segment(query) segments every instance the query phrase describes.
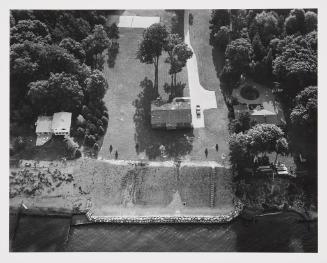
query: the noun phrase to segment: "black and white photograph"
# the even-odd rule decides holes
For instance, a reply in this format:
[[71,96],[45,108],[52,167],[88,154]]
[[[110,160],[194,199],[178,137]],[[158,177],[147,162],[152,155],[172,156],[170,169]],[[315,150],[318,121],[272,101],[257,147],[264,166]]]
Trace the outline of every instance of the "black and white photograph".
[[314,2],[299,6],[264,8],[241,7],[221,8],[218,2],[211,2],[210,8],[190,8],[185,0],[182,8],[114,8],[108,0],[106,7],[80,8],[77,1],[74,8],[49,8],[43,3],[42,8],[16,8],[7,8],[8,28],[1,41],[9,43],[8,67],[8,97],[2,97],[8,103],[9,115],[3,119],[9,122],[7,157],[10,169],[1,176],[9,178],[6,185],[8,201],[3,210],[9,208],[8,251],[11,255],[24,252],[275,252],[318,253],[318,204],[325,205],[318,197],[318,29],[321,37],[320,10]]

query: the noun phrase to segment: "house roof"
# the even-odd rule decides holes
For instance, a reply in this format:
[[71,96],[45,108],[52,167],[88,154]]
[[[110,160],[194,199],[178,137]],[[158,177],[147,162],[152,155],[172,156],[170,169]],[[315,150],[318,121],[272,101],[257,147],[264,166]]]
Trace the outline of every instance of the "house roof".
[[179,123],[191,123],[192,121],[190,102],[173,102],[171,103],[167,103],[160,106],[157,106],[154,104],[151,105],[151,123],[154,124],[161,123],[165,123],[173,125]]
[[39,116],[36,123],[36,133],[51,133],[52,131],[52,121],[53,117],[51,116]]
[[259,115],[263,116],[278,115],[274,112],[272,112],[268,110],[264,109],[261,109],[257,110],[259,109],[254,109],[252,113],[250,114],[253,115]]
[[52,121],[52,128],[53,132],[59,132],[70,131],[71,121],[72,113],[68,112],[56,112],[58,113],[54,113]]

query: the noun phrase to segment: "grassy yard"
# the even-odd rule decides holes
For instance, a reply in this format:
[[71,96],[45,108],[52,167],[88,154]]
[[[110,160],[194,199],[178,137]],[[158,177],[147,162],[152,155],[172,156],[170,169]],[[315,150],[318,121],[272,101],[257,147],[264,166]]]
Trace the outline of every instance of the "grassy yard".
[[[208,158],[222,162],[223,162],[222,154],[227,156],[229,151],[227,142],[229,134],[228,131],[228,110],[225,103],[223,95],[220,88],[220,82],[216,72],[217,65],[222,65],[223,61],[223,54],[219,54],[215,53],[209,43],[209,30],[210,10],[192,10],[191,12],[193,16],[193,23],[190,27],[190,31],[191,43],[197,58],[199,73],[200,84],[206,89],[216,91],[217,109],[211,109],[204,112],[205,122],[205,129],[198,129],[196,137],[200,137],[198,141],[194,143],[194,148],[201,148],[201,154],[200,149],[194,152],[199,152],[197,155],[203,155],[204,148],[207,147],[209,151]],[[218,153],[216,153],[214,145],[218,143],[219,149]]]
[[[187,138],[193,136],[183,132],[174,134],[170,133],[153,131],[150,126],[150,107],[154,74],[154,69],[153,65],[142,64],[136,58],[136,52],[144,30],[138,29],[120,28],[119,48],[119,52],[116,58],[115,65],[112,69],[105,65],[104,72],[109,84],[109,89],[104,99],[109,112],[109,122],[108,127],[99,155],[101,158],[112,159],[116,150],[118,151],[118,158],[127,159],[156,159],[160,153],[159,148],[162,144],[166,146],[168,154],[173,157],[185,154],[189,151]],[[127,10],[124,15],[132,15],[160,16],[162,22],[175,31],[180,31],[174,21],[178,21],[174,12],[170,11],[154,10]],[[164,63],[165,55],[160,58],[159,69],[159,93],[164,98],[168,98],[168,95],[164,92],[163,87],[164,83],[170,83],[170,77],[168,73],[169,65]],[[178,80],[186,84],[184,91],[184,95],[188,96],[188,89],[186,69],[177,75]],[[113,151],[110,155],[109,148],[111,144],[113,147]],[[109,16],[108,23],[112,22]],[[139,148],[135,149],[137,143]],[[176,147],[177,144],[181,145]]]

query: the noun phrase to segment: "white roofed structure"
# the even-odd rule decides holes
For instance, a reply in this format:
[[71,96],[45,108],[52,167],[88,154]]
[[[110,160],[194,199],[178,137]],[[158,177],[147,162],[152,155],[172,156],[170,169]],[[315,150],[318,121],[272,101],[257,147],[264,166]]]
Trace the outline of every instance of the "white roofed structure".
[[52,130],[55,135],[69,135],[70,132],[71,122],[72,113],[66,112],[56,112],[58,113],[54,113],[52,121]]

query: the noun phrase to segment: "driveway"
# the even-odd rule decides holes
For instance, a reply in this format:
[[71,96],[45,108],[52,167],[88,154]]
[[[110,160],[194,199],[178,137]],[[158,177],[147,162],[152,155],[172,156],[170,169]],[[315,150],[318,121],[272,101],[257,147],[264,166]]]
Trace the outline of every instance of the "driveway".
[[[189,11],[185,10],[184,21],[184,29],[185,43],[192,49],[193,53],[192,58],[187,61],[187,68],[189,87],[190,94],[191,100],[192,122],[194,128],[201,128],[205,127],[204,120],[204,116],[203,111],[209,109],[213,109],[217,108],[217,104],[215,91],[210,91],[203,88],[200,83],[199,78],[199,74],[197,60],[195,53],[193,49],[190,41],[189,22]],[[199,118],[196,115],[196,106],[199,105],[201,113]]]

